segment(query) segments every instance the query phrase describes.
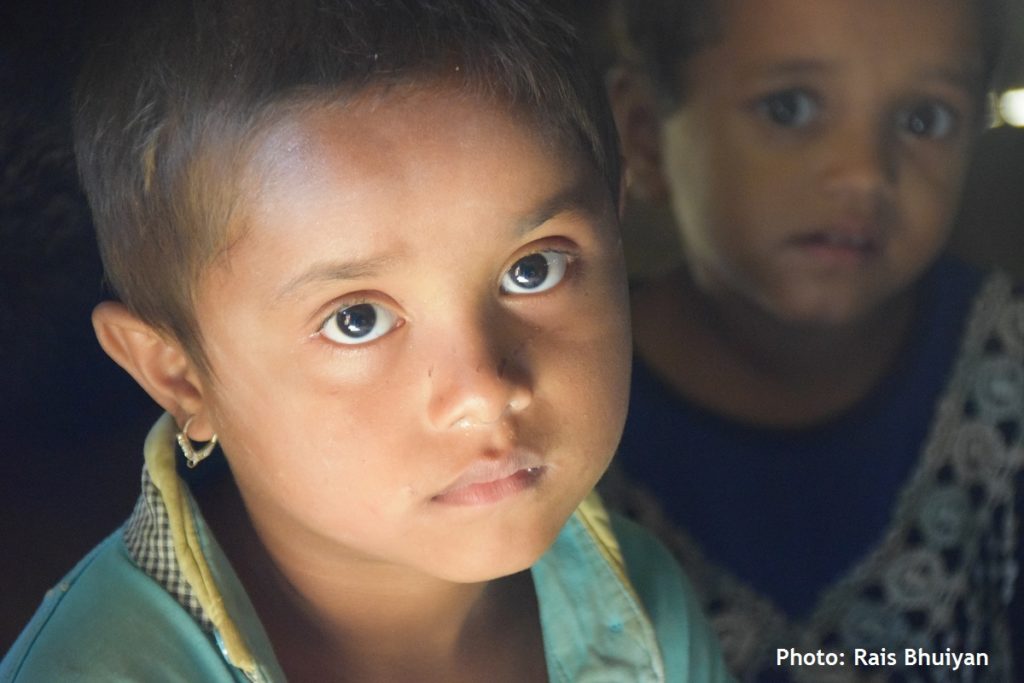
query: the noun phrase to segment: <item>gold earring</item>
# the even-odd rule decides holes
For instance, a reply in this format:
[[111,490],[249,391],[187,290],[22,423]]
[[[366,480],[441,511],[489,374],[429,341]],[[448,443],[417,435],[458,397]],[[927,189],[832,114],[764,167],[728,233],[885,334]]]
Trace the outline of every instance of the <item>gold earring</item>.
[[215,433],[212,437],[203,447],[197,450],[193,447],[191,439],[188,434],[188,429],[194,417],[194,414],[187,419],[182,429],[177,435],[177,441],[182,451],[190,469],[196,467],[199,463],[210,455],[217,443],[217,436]]

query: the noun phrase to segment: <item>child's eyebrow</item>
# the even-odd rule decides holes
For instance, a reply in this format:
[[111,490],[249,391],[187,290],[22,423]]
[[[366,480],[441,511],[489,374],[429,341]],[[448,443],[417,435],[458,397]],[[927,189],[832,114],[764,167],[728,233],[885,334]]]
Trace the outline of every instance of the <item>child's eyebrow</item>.
[[943,83],[950,86],[972,92],[978,89],[978,84],[981,78],[981,67],[972,68],[937,67],[924,70],[921,74],[921,80]]
[[[809,59],[794,59],[786,61],[754,66],[747,70],[744,76],[749,79],[796,77],[827,73],[836,70],[839,66],[828,61]],[[972,64],[968,66],[941,65],[924,67],[918,74],[919,81],[941,82],[957,88],[972,90],[980,78],[981,66]]]
[[536,209],[525,215],[517,222],[517,232],[520,236],[524,236],[543,225],[556,216],[566,213],[578,213],[595,218],[599,213],[600,199],[592,183],[580,182],[565,189],[541,203]]
[[399,254],[390,253],[362,259],[335,261],[327,261],[317,263],[282,286],[274,296],[274,301],[279,302],[295,294],[297,290],[310,283],[350,280],[371,277],[399,259]]

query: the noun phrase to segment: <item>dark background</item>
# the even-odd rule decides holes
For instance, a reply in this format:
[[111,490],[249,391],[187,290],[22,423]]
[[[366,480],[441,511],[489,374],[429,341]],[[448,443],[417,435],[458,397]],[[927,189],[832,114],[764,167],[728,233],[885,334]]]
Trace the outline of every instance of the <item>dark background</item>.
[[90,311],[102,296],[102,274],[85,200],[78,187],[70,143],[68,91],[78,58],[83,6],[66,0],[43,0],[30,3],[0,2],[0,587],[0,653],[5,653],[44,595],[92,546],[115,529],[132,510],[141,469],[141,442],[158,409],[103,353],[91,332]]

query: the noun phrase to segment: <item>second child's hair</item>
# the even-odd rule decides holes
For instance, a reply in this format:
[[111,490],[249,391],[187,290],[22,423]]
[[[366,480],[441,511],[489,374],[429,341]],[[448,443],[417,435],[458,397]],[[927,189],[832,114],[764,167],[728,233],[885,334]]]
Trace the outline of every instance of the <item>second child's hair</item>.
[[[726,29],[720,7],[723,0],[613,0],[610,31],[621,59],[642,69],[650,76],[661,106],[667,111],[675,110],[685,101],[687,84],[682,77],[682,67],[691,58],[716,42]],[[972,4],[978,28],[978,44],[982,54],[982,78],[978,85],[978,99],[982,102],[996,75],[1005,45],[1004,0],[957,0]]]
[[503,103],[559,143],[579,150],[605,178],[614,202],[617,198],[620,168],[614,127],[599,80],[589,69],[573,28],[541,0],[158,0],[154,2],[128,2],[96,24],[101,27],[76,88],[74,129],[76,158],[92,211],[107,279],[117,297],[139,318],[178,341],[203,371],[210,372],[195,318],[195,292],[199,277],[236,236],[227,229],[245,209],[238,204],[242,170],[255,143],[268,126],[303,107],[344,103],[368,89],[439,84]]

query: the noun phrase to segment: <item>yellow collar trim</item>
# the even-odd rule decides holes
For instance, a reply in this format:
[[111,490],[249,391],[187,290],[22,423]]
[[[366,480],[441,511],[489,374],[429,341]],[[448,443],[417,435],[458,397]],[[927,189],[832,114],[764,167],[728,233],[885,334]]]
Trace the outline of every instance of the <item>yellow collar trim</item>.
[[255,659],[237,627],[226,611],[224,603],[204,554],[196,529],[196,522],[193,512],[191,495],[176,473],[176,451],[174,445],[178,428],[172,417],[165,413],[156,423],[147,436],[144,449],[145,463],[151,479],[160,494],[167,511],[176,559],[184,577],[191,587],[197,599],[219,635],[224,653],[230,663],[251,676],[256,674],[257,668]]

